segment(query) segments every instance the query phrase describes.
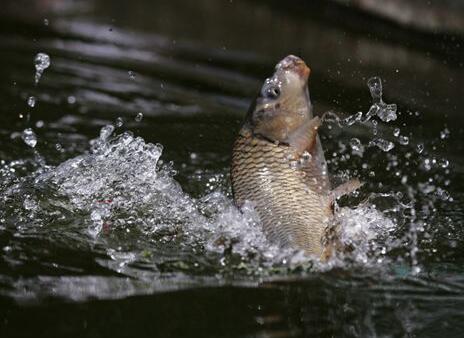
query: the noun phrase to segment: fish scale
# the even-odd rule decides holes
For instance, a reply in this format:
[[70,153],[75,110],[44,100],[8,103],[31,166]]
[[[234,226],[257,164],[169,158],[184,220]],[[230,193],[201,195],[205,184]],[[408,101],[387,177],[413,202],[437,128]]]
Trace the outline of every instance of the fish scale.
[[315,191],[308,185],[305,170],[292,167],[291,160],[295,155],[293,150],[287,145],[274,143],[251,135],[239,135],[234,145],[232,158],[231,173],[232,187],[236,203],[241,206],[247,199],[254,204],[264,229],[270,239],[285,246],[296,246],[310,254],[320,256],[322,252],[322,240],[328,220],[332,214],[328,197]]

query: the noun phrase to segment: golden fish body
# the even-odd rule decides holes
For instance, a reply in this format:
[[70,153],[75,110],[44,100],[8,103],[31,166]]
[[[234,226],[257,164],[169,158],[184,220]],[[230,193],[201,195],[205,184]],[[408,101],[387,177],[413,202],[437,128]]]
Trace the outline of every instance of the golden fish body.
[[259,216],[264,230],[271,240],[284,246],[297,248],[317,257],[328,258],[335,247],[334,242],[327,239],[326,233],[333,215],[333,202],[338,196],[352,191],[360,186],[358,181],[349,182],[331,191],[322,147],[317,132],[322,121],[317,117],[313,117],[307,82],[310,72],[303,60],[290,54],[277,64],[273,76],[265,80],[260,92],[250,109],[233,148],[231,171],[232,188],[236,204],[240,207],[246,201],[251,201]]
[[300,159],[295,160],[295,152],[290,146],[275,143],[249,135],[239,135],[234,145],[232,159],[231,174],[234,197],[237,204],[241,205],[247,200],[252,202],[260,218],[263,227],[271,240],[287,247],[296,247],[303,250],[309,254],[320,256],[322,252],[322,240],[327,223],[333,214],[328,196],[316,191],[321,186],[319,173],[313,176],[309,174],[309,167],[301,168]]

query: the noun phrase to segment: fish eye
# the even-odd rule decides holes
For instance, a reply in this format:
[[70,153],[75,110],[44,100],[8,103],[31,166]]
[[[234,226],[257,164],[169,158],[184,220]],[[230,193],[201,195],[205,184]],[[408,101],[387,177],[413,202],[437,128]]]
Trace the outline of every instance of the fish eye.
[[263,96],[267,98],[274,99],[278,98],[280,95],[280,88],[276,85],[269,85],[271,86],[266,86],[263,91]]

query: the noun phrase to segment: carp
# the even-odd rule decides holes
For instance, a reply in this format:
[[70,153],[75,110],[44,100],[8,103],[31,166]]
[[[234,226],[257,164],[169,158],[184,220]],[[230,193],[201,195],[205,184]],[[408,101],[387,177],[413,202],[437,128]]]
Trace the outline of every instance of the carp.
[[248,200],[253,204],[268,238],[282,246],[304,250],[308,254],[323,259],[328,258],[334,249],[333,241],[328,240],[334,213],[334,202],[339,196],[353,191],[360,186],[359,180],[351,180],[332,191],[326,162],[318,133],[322,119],[313,116],[308,87],[309,69],[302,59],[290,54],[276,65],[274,74],[264,82],[260,92],[248,112],[233,147],[231,167],[231,179],[234,201],[239,208]]

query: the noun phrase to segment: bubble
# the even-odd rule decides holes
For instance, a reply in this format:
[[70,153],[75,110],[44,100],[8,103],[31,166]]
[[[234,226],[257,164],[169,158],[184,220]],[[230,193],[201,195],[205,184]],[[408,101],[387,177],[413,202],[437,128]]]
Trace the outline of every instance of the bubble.
[[22,136],[23,141],[29,146],[33,148],[36,146],[37,142],[37,137],[35,133],[31,128],[28,128],[23,131]]
[[144,116],[143,113],[140,112],[136,115],[135,120],[137,122],[141,122]]
[[134,72],[130,70],[129,72],[128,70],[128,73],[130,80],[134,80],[136,79],[136,75],[135,72]]
[[71,105],[76,103],[76,98],[73,96],[68,96],[67,99],[68,104],[69,104]]
[[32,108],[35,107],[36,103],[36,98],[34,96],[30,96],[29,98],[28,96],[27,102],[28,106]]
[[394,148],[394,144],[391,142],[387,140],[380,138],[376,138],[371,141],[370,140],[369,146],[375,146],[382,150],[382,151],[387,152],[393,149]]
[[51,63],[49,55],[44,53],[37,53],[34,59],[34,63],[36,71],[35,78],[35,84],[37,85],[45,69],[49,67]]
[[35,125],[37,128],[41,128],[44,127],[44,121],[42,120],[38,120],[35,124]]
[[44,18],[43,22],[45,26],[48,26],[49,24],[49,20],[46,18]]
[[396,128],[393,130],[393,134],[396,138],[397,137],[400,135],[400,128]]

